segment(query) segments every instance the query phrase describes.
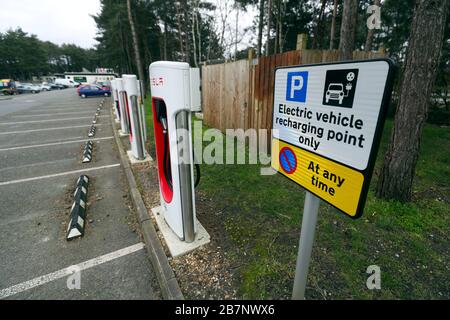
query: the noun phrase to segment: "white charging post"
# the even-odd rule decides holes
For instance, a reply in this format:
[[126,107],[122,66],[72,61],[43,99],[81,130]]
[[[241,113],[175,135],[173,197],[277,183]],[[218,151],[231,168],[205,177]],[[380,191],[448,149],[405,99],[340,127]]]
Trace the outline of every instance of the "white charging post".
[[115,82],[118,97],[120,114],[120,120],[121,128],[120,133],[119,131],[120,136],[125,136],[129,134],[129,130],[128,117],[126,102],[126,96],[123,83],[123,79],[121,78],[117,78]]
[[115,121],[118,123],[120,123],[120,116],[119,101],[118,92],[116,86],[116,80],[111,80],[111,89],[113,100],[113,108],[115,116]]
[[142,116],[142,105],[139,101],[140,93],[138,86],[138,81],[136,75],[123,75],[123,81],[124,87],[126,94],[127,103],[129,115],[130,129],[130,138],[131,150],[130,157],[132,161],[136,161],[141,162],[145,160],[146,156],[145,147],[145,143],[142,131],[142,122],[146,120]]
[[[161,210],[154,215],[163,234],[172,256],[179,256],[209,242],[209,236],[196,218],[194,179],[194,169],[192,131],[191,114],[193,110],[198,110],[200,106],[200,93],[199,82],[192,87],[191,76],[199,80],[199,76],[192,71],[187,63],[160,61],[150,65],[150,78],[156,147],[161,198],[161,207],[156,209]],[[158,216],[163,216],[164,221],[158,220]]]

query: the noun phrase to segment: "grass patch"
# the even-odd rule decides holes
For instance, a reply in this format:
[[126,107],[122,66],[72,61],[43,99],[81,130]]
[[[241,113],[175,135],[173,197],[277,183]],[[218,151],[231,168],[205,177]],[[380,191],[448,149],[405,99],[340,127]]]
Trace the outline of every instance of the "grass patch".
[[[450,208],[450,129],[426,124],[422,138],[421,152],[417,166],[413,202],[405,204],[395,201],[380,200],[374,196],[377,174],[374,175],[363,218],[353,221],[326,204],[321,205],[315,244],[313,251],[307,294],[308,299],[438,299],[449,298],[450,286],[448,281],[449,267],[449,256],[448,243]],[[210,199],[215,211],[222,212],[225,237],[231,242],[229,257],[239,266],[240,280],[238,284],[241,297],[247,299],[289,299],[292,288],[305,192],[302,188],[280,175],[260,176],[261,165],[209,165],[201,164],[202,180],[198,190]],[[382,274],[382,290],[372,292],[366,288],[367,267],[374,264],[380,266]],[[393,121],[387,121],[375,172],[379,172],[390,136]],[[153,126],[149,97],[147,103],[147,120],[149,132],[149,151],[154,152]],[[223,136],[229,142],[230,138]]]

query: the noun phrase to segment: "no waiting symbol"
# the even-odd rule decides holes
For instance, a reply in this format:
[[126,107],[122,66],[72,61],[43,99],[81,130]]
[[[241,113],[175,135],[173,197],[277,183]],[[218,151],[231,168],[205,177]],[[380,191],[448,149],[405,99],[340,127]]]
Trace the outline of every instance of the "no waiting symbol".
[[286,174],[291,174],[295,172],[297,168],[297,158],[293,150],[287,147],[284,147],[280,152],[279,159],[281,167]]

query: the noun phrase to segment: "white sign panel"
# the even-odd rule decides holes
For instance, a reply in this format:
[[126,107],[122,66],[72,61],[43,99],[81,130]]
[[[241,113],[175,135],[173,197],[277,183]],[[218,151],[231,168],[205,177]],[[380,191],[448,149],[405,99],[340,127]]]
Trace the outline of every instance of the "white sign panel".
[[367,170],[387,85],[392,66],[389,60],[370,60],[370,61],[291,67],[277,69],[275,78],[274,109],[273,125],[275,138],[361,171]]

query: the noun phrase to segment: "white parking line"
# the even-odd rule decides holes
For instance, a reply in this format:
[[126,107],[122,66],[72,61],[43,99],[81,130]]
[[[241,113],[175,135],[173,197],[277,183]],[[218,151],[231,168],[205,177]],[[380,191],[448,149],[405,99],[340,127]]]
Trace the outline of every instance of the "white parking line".
[[68,159],[58,160],[41,162],[35,163],[19,166],[15,166],[3,168],[0,169],[0,172],[5,171],[22,169],[32,167],[44,166],[45,165],[61,163],[67,162],[71,162],[76,160],[78,158],[70,158]]
[[[0,125],[8,125],[25,124],[38,123],[51,122],[64,121],[77,120],[86,119],[90,119],[93,117],[78,117],[76,118],[68,118],[58,119],[40,120],[31,121],[13,122],[0,122]],[[99,116],[99,118],[110,117],[106,115],[102,116]]]
[[[69,112],[74,112],[74,113],[81,110],[81,112],[85,112],[89,111],[91,112],[95,112],[97,108],[97,106],[93,106],[91,107],[69,108],[59,108],[47,109],[49,108],[41,109],[33,108],[26,110],[29,113],[51,112],[54,112],[56,115],[58,111]],[[92,109],[87,109],[90,108]]]
[[[0,135],[1,135],[20,134],[38,132],[43,131],[45,131],[62,130],[74,128],[84,128],[91,127],[91,125],[82,125],[80,126],[59,127],[55,128],[37,129],[30,130],[18,131],[4,132],[0,133]],[[102,124],[96,124],[96,126],[102,126]]]
[[94,171],[98,170],[107,169],[118,167],[121,165],[119,164],[115,164],[111,165],[103,166],[99,167],[89,168],[78,170],[60,173],[30,178],[15,180],[8,181],[4,182],[0,182],[0,186],[10,185],[15,184],[34,181],[38,180],[47,179],[64,176],[69,175],[82,173]]
[[16,118],[31,117],[41,117],[50,116],[67,115],[85,114],[88,113],[94,113],[94,111],[82,111],[80,112],[76,112],[58,113],[51,113],[35,115],[22,115],[12,116],[12,118]]
[[24,149],[53,146],[58,145],[69,144],[85,142],[90,141],[94,141],[109,140],[115,138],[112,136],[108,137],[90,139],[84,139],[68,141],[59,142],[43,144],[35,145],[22,146],[5,148],[4,149],[0,149],[0,152]]
[[142,242],[137,244],[96,258],[95,258],[67,268],[45,275],[36,278],[10,287],[0,291],[0,299],[3,299],[48,283],[74,274],[74,270],[83,271],[100,265],[131,254],[142,250],[145,246]]

